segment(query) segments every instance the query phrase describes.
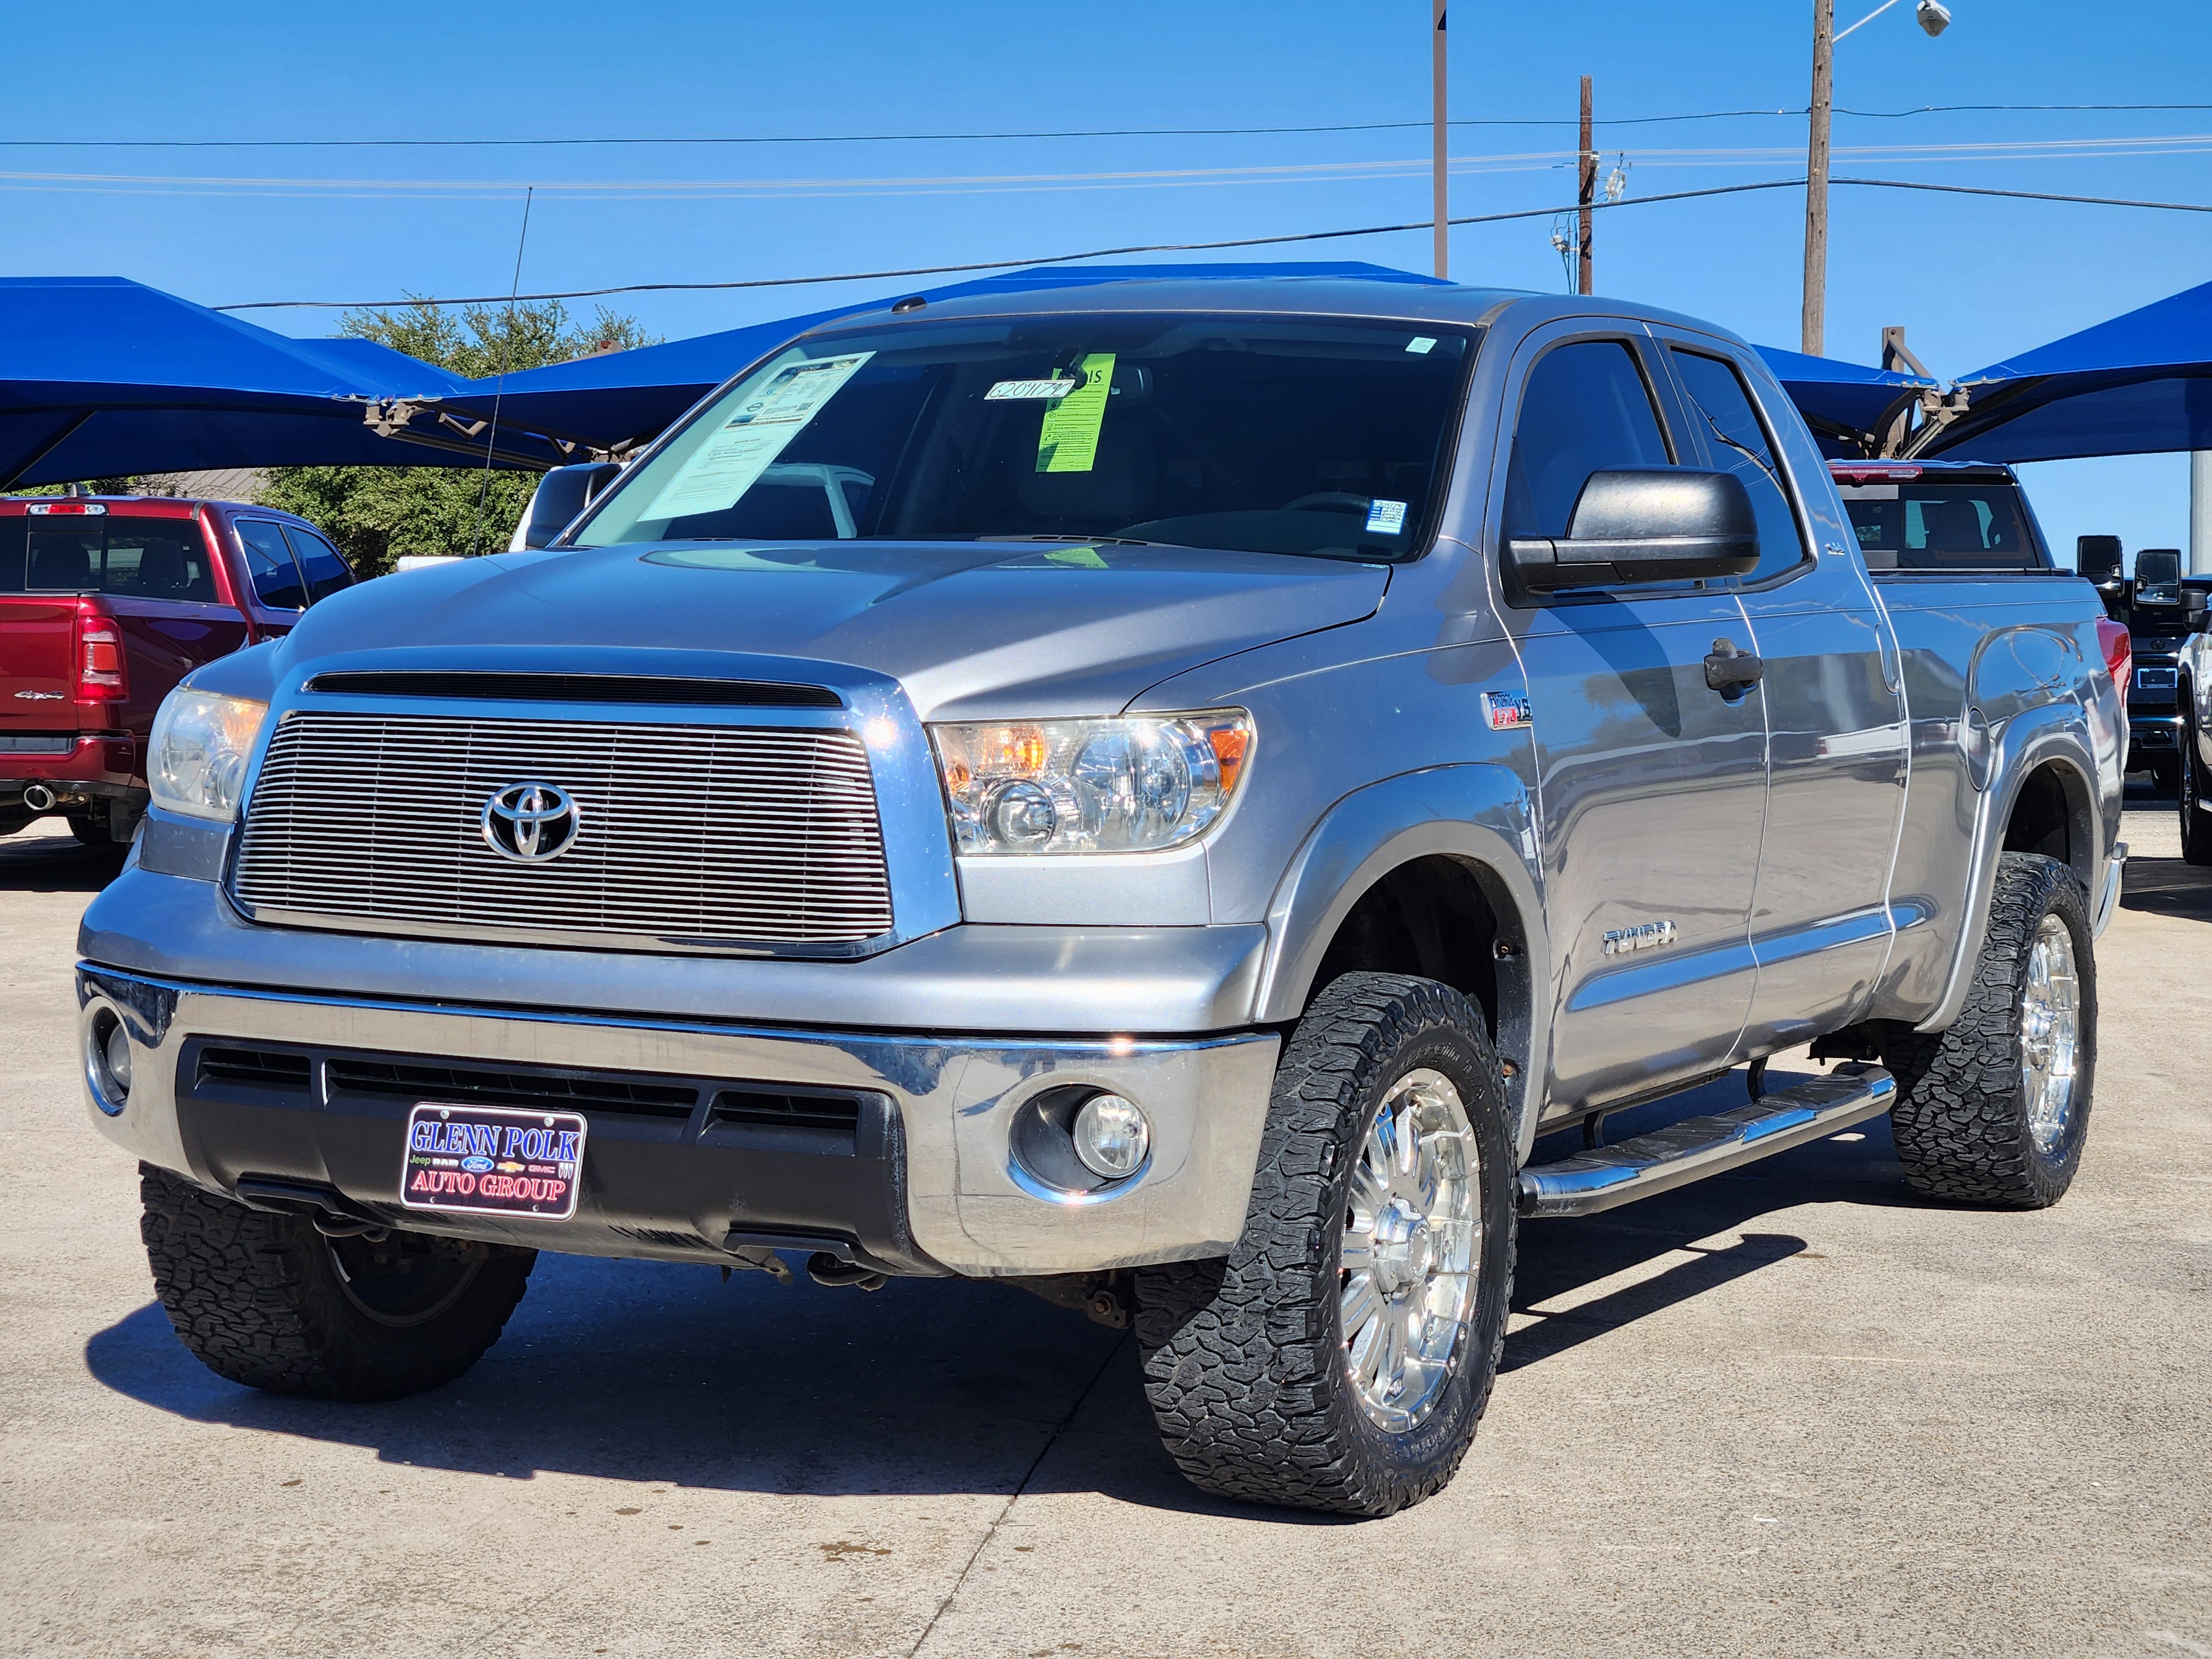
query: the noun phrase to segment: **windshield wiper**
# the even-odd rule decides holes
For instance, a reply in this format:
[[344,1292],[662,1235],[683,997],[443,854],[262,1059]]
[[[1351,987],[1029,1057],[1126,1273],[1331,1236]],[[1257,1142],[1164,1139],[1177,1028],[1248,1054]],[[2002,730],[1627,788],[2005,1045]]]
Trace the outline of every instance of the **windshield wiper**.
[[991,542],[1045,542],[1098,546],[1103,545],[1144,546],[1167,545],[1139,539],[1108,536],[1087,536],[1067,534],[1001,534],[977,536],[972,539]]

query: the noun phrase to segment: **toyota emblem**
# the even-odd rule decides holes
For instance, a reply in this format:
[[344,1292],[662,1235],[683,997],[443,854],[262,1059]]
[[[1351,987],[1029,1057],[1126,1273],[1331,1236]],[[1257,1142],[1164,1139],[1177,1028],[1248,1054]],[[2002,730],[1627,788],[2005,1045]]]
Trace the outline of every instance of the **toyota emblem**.
[[535,864],[549,861],[574,847],[580,832],[581,813],[574,798],[558,787],[537,782],[522,782],[501,787],[488,799],[480,816],[481,832],[487,845],[501,857],[518,863]]

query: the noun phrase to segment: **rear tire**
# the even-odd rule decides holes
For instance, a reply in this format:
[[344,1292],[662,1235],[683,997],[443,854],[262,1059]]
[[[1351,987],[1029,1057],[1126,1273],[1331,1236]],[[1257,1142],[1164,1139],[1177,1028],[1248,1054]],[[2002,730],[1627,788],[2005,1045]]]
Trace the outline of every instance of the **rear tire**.
[[[2201,803],[2205,799],[2203,770],[2199,757],[2193,715],[2185,713],[2181,731],[2176,787],[2182,856],[2186,863],[2200,867],[2212,865],[2212,823],[2209,823]],[[2189,698],[2191,691],[2185,687],[2183,696]]]
[[305,1218],[268,1213],[210,1194],[165,1170],[142,1164],[143,1232],[159,1296],[179,1338],[206,1366],[230,1381],[279,1393],[359,1401],[388,1400],[435,1388],[462,1376],[494,1342],[524,1292],[536,1252],[392,1231],[383,1243],[326,1238]]
[[2180,762],[2178,757],[2161,757],[2150,763],[2148,769],[2153,787],[2162,792],[2175,789],[2178,783]]
[[[1893,1138],[1909,1184],[1924,1195],[1969,1205],[2017,1208],[2044,1208],[2063,1198],[2079,1165],[2090,1115],[2096,1043],[2096,981],[2087,898],[2070,866],[2040,855],[2006,853],[2001,858],[1987,931],[1965,1007],[1951,1028],[1939,1033],[1902,1032],[1885,1044],[1884,1057],[1899,1091],[1891,1114]],[[2044,1082],[2063,1078],[2063,1090]]]
[[109,819],[104,804],[98,811],[91,813],[72,813],[66,816],[65,821],[71,834],[79,843],[89,848],[106,848],[113,845],[114,839],[111,833]]
[[1461,994],[1431,980],[1361,972],[1338,978],[1320,993],[1279,1064],[1244,1233],[1228,1259],[1138,1268],[1138,1328],[1147,1396],[1170,1454],[1194,1485],[1222,1497],[1365,1516],[1385,1516],[1440,1491],[1460,1465],[1486,1403],[1502,1349],[1516,1242],[1515,1148],[1498,1063],[1480,1015]]

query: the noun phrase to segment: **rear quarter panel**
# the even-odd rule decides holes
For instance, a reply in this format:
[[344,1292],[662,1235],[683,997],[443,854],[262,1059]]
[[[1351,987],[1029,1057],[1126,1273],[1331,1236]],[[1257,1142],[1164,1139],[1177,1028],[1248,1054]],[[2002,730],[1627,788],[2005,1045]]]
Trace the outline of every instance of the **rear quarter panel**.
[[2071,575],[1923,576],[1875,573],[1875,582],[1895,629],[1901,655],[1911,737],[1911,772],[1891,899],[1900,932],[1869,1015],[1919,1021],[1941,1006],[1960,950],[1969,944],[1980,888],[1995,868],[1990,842],[2002,842],[2007,809],[2021,780],[2007,773],[2027,732],[2050,728],[2033,745],[2037,756],[2074,764],[2093,800],[2097,845],[2076,854],[2092,894],[2118,828],[2120,733],[2118,703],[2094,637],[2094,621],[2103,612],[2092,587]]

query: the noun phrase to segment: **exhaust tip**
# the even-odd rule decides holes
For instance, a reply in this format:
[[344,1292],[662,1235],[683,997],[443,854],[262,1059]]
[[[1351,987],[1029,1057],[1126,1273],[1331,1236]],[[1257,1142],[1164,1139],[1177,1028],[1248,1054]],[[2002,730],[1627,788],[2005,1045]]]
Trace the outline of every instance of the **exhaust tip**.
[[26,806],[33,811],[41,812],[50,811],[56,805],[58,798],[51,788],[42,783],[31,783],[25,786],[22,792],[22,799]]

